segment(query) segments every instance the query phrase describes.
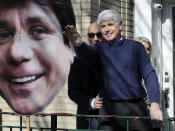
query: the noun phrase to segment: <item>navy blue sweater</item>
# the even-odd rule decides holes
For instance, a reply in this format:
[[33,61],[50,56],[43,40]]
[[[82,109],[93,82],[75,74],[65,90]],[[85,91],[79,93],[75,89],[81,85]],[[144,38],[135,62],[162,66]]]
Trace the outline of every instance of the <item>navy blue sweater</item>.
[[151,103],[154,102],[160,102],[160,96],[158,80],[156,74],[156,73],[152,66],[148,55],[145,50],[144,46],[140,43],[132,40],[126,39],[123,36],[122,39],[116,43],[113,43],[109,41],[105,40],[92,46],[88,46],[88,45],[84,43],[80,47],[76,47],[75,50],[78,56],[95,65],[96,65],[100,64],[102,68],[102,72],[104,80],[104,85],[101,89],[101,95],[104,99],[113,100],[129,100],[134,99],[143,98],[146,96],[146,92],[142,86],[142,78],[144,79],[148,94]]

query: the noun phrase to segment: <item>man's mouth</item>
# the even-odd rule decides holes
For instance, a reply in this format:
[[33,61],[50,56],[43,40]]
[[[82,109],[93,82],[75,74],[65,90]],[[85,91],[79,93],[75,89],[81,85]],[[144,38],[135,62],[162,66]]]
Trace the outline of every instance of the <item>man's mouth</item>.
[[22,84],[34,81],[42,76],[44,74],[40,75],[36,75],[21,77],[13,78],[9,78],[9,81],[12,83],[18,84]]

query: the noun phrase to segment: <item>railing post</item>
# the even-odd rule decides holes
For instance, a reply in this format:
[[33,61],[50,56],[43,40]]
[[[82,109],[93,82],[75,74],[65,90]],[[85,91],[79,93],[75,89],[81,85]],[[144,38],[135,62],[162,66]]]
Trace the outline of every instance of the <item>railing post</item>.
[[27,131],[30,131],[30,116],[26,116],[27,126]]
[[57,115],[51,115],[51,131],[56,131],[57,127]]
[[125,131],[129,131],[129,119],[127,117],[126,122],[126,123],[127,129],[126,127],[127,130]]
[[170,131],[170,120],[168,118],[168,131]]
[[12,128],[10,125],[10,131],[12,131],[13,126]]
[[20,131],[22,131],[22,116],[20,116]]
[[[0,109],[0,114],[1,112],[0,117],[0,125],[2,126],[2,113],[2,109]],[[2,127],[1,127],[0,126],[0,131],[2,131]]]
[[88,129],[91,129],[91,118],[92,120],[91,116],[89,119],[88,117],[88,124],[89,122]]

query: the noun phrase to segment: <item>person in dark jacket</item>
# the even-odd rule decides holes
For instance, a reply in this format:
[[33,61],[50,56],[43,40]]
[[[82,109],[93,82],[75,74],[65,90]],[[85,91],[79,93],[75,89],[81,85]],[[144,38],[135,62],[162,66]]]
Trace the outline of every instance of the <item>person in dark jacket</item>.
[[[157,77],[155,71],[152,66],[148,55],[145,50],[144,46],[140,43],[133,40],[126,39],[121,35],[122,25],[122,20],[118,12],[114,10],[103,10],[99,15],[97,21],[100,28],[103,36],[105,40],[92,46],[89,46],[83,42],[80,36],[73,25],[67,25],[64,32],[75,48],[77,55],[82,59],[92,64],[97,65],[97,64],[101,65],[104,81],[104,85],[100,91],[100,95],[103,99],[103,105],[98,114],[106,115],[129,116],[149,116],[149,112],[146,104],[144,100],[146,96],[146,92],[143,87],[141,83],[143,78],[145,82],[149,98],[151,104],[150,111],[150,116],[152,120],[156,120],[158,121],[163,119],[162,113],[159,106],[160,98],[159,86]],[[106,117],[108,118],[100,119],[99,124],[100,129],[106,130],[119,131],[126,131],[126,120],[121,118],[113,117]],[[137,119],[135,120],[129,120],[129,131],[153,131],[152,125],[150,119]]]
[[[75,102],[77,105],[77,114],[92,115],[97,115],[99,114],[99,110],[97,109],[101,108],[102,104],[102,99],[98,96],[100,83],[98,83],[99,79],[102,76],[97,76],[101,73],[97,73],[98,71],[91,65],[83,61],[77,57],[74,57],[74,62],[71,66],[71,67],[68,79],[68,94],[71,100]],[[99,28],[97,22],[93,22],[88,28],[88,40],[90,45],[94,44],[98,42],[102,41],[102,36]],[[77,117],[76,122],[77,129],[94,129],[94,130],[98,128],[98,122],[97,118],[93,118],[89,119],[84,117]]]

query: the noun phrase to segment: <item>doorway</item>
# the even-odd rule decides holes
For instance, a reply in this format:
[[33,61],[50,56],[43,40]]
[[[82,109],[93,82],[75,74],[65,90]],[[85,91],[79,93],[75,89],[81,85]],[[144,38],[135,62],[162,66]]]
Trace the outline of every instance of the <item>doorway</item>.
[[[163,86],[163,93],[162,98],[163,96],[162,103],[162,108],[164,116],[164,118],[170,117],[174,117],[175,111],[175,70],[175,4],[165,4],[162,13],[162,54],[162,65],[163,69],[162,73],[163,78],[162,82]],[[173,131],[174,129],[174,123],[175,122],[171,123],[171,130]],[[167,126],[166,124],[164,131],[168,130],[167,129]]]

